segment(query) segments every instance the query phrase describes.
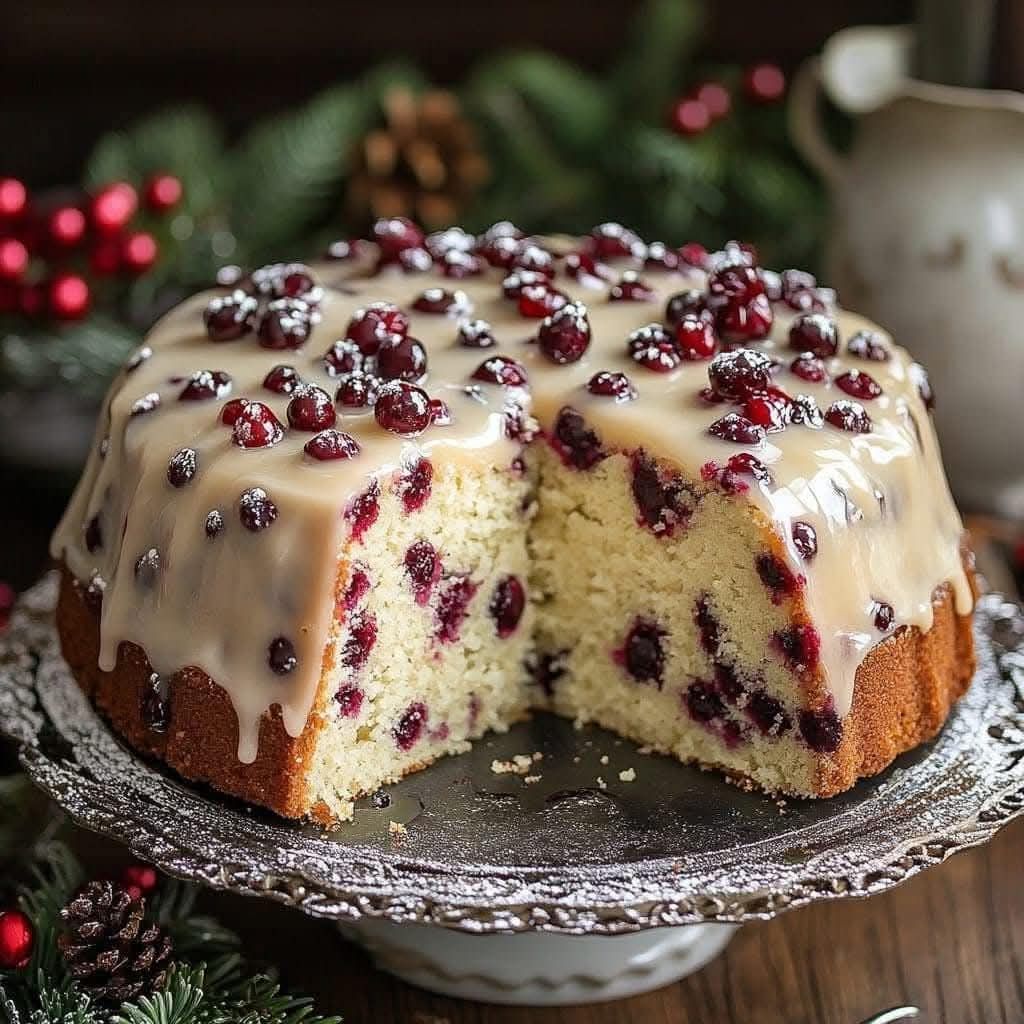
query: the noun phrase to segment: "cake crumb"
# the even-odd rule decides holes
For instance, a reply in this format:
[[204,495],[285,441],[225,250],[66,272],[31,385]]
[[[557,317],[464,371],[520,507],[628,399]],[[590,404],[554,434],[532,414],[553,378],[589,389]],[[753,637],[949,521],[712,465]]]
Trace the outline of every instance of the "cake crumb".
[[652,754],[656,752],[654,747],[645,745],[638,748],[637,753],[646,756]]
[[602,791],[607,789],[607,784],[604,779],[600,776],[596,777],[596,782],[598,786]]
[[602,765],[609,765],[609,756],[606,754],[601,756],[600,761]]
[[629,783],[635,781],[636,777],[636,772],[634,768],[630,768],[619,772],[618,776],[619,780],[625,783]]
[[524,783],[528,785],[534,784],[538,782],[542,779],[542,775],[527,775],[524,779]]
[[388,831],[392,836],[401,837],[407,834],[407,828],[402,824],[393,820],[389,822]]
[[543,759],[543,754],[537,751],[532,754],[516,754],[509,760],[494,759],[491,764],[491,771],[495,774],[509,774],[526,775],[534,763]]
[[576,764],[580,763],[581,758],[578,756],[574,756],[573,759],[573,763]]

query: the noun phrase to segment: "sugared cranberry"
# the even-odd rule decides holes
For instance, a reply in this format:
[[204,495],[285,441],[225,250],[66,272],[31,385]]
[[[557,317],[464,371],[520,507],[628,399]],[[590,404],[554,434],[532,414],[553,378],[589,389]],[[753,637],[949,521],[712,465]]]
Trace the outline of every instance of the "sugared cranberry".
[[413,247],[404,250],[397,256],[397,265],[406,273],[423,273],[429,271],[433,265],[433,258],[425,247]]
[[789,424],[792,401],[788,395],[780,389],[772,387],[762,392],[757,392],[748,396],[742,406],[742,414],[752,422],[762,427],[768,432],[777,432],[782,430]]
[[600,259],[639,258],[643,256],[644,246],[639,236],[632,230],[614,222],[605,222],[593,228],[587,241],[589,250]]
[[135,417],[144,415],[153,412],[159,408],[161,404],[161,399],[159,393],[155,392],[149,392],[133,402],[130,408],[130,416]]
[[230,392],[232,383],[230,375],[223,371],[200,370],[192,373],[179,395],[179,401],[198,401],[222,398]]
[[446,426],[451,424],[452,420],[451,412],[449,406],[444,400],[437,398],[431,398],[429,403],[430,409],[431,423],[440,426]]
[[237,398],[229,401],[223,406],[219,417],[220,422],[228,426],[233,426],[234,424],[250,404],[250,400],[242,398]]
[[345,718],[356,718],[360,713],[365,696],[363,691],[354,685],[349,684],[342,687],[334,696],[339,708],[340,715]]
[[355,457],[360,453],[361,449],[357,441],[350,435],[344,432],[332,429],[327,429],[317,434],[306,442],[304,449],[305,453],[317,461],[326,461],[347,460]]
[[[357,343],[349,339],[335,341],[324,355],[323,360],[324,367],[329,376],[335,377],[340,376],[353,372],[363,372],[367,365],[369,357],[365,356]],[[397,334],[388,337],[399,337]]]
[[798,394],[793,397],[789,413],[791,423],[818,429],[823,425],[824,417],[819,406],[812,396]]
[[799,716],[799,727],[803,739],[812,750],[819,753],[831,753],[837,750],[842,740],[842,724],[831,706],[818,711],[802,711]]
[[633,454],[631,461],[631,490],[638,509],[638,522],[660,537],[671,537],[677,527],[685,527],[697,505],[697,499],[681,476],[662,466],[640,449]]
[[424,245],[433,257],[440,258],[449,252],[472,252],[476,246],[476,238],[457,225],[442,230],[434,231],[426,237]]
[[208,538],[212,538],[216,536],[223,530],[225,525],[222,513],[218,510],[214,509],[209,512],[206,517],[204,527],[205,533]]
[[377,375],[384,380],[399,380],[417,382],[423,378],[427,370],[427,351],[420,341],[410,336],[391,335],[381,342],[377,355]]
[[924,367],[918,363],[912,363],[908,369],[910,380],[916,385],[919,395],[927,410],[932,411],[935,406],[935,398],[928,374]]
[[685,319],[694,317],[710,321],[714,318],[708,308],[706,297],[703,292],[695,289],[690,289],[675,294],[668,300],[665,310],[665,322],[670,326],[675,326]]
[[591,330],[586,307],[580,302],[570,302],[544,320],[538,331],[537,341],[541,350],[549,360],[557,364],[566,364],[578,361],[584,354],[589,346],[591,338]]
[[[263,488],[253,487],[247,489],[240,495],[238,508],[240,520],[243,526],[252,532],[259,532],[273,524],[278,515],[278,508]],[[209,526],[209,517],[206,524]]]
[[820,358],[832,357],[837,351],[839,338],[837,326],[833,319],[821,313],[808,313],[797,317],[793,322],[789,331],[789,343],[791,348],[799,352],[809,352]]
[[825,414],[825,420],[832,425],[842,430],[855,433],[866,433],[872,431],[872,422],[869,415],[862,405],[858,402],[842,399],[834,402],[830,405]]
[[527,385],[528,381],[527,371],[520,363],[509,357],[501,355],[495,355],[486,360],[478,366],[471,376],[475,380],[502,385],[508,387],[519,387]]
[[755,691],[749,695],[745,710],[748,716],[762,733],[776,736],[780,736],[789,731],[792,723],[781,701],[769,695],[763,691]]
[[679,254],[660,241],[653,241],[647,245],[644,257],[644,264],[646,268],[652,270],[673,272],[679,270],[680,260]]
[[567,276],[590,288],[596,288],[601,287],[603,281],[612,279],[615,275],[610,267],[597,261],[591,253],[581,252],[568,253],[564,258],[564,266]]
[[194,448],[185,447],[179,450],[172,456],[168,463],[167,476],[168,482],[175,488],[185,487],[195,476],[198,469],[198,454]]
[[346,339],[355,342],[364,355],[375,355],[382,340],[394,334],[404,335],[409,331],[409,317],[392,303],[377,302],[355,312],[348,324],[345,335]]
[[100,524],[98,516],[94,516],[88,522],[85,527],[84,534],[84,540],[88,553],[94,553],[102,548],[103,544],[102,530]]
[[358,255],[363,249],[362,240],[354,239],[350,240],[340,239],[328,244],[324,251],[323,258],[327,260],[340,262],[352,259]]
[[828,377],[823,361],[811,352],[804,352],[794,358],[790,366],[791,372],[801,379],[809,382],[818,383],[824,382]]
[[236,290],[230,294],[212,299],[204,311],[204,323],[209,337],[215,341],[227,341],[236,339],[248,333],[253,329],[254,321],[258,308],[258,301],[241,290]]
[[765,293],[768,299],[773,302],[780,300],[783,296],[782,278],[780,274],[762,267],[757,267],[757,272],[764,288]]
[[478,588],[478,584],[474,582],[467,576],[453,576],[446,580],[440,592],[437,602],[437,638],[443,642],[455,642],[459,637],[462,624],[468,614],[468,606]]
[[469,311],[470,307],[468,296],[462,291],[453,291],[438,287],[433,287],[425,290],[415,299],[412,305],[415,310],[422,313],[453,316],[465,314]]
[[428,720],[428,714],[426,706],[420,702],[415,702],[408,707],[393,727],[392,734],[396,744],[401,751],[408,751],[416,744],[423,732]]
[[344,376],[337,389],[335,399],[338,404],[346,408],[355,409],[370,407],[375,403],[380,383],[375,377],[359,372],[353,372]]
[[526,594],[523,584],[517,576],[506,576],[498,582],[489,606],[489,611],[495,622],[498,636],[503,639],[515,632],[525,610]]
[[889,604],[884,602],[876,601],[874,604],[874,626],[881,632],[888,632],[893,625],[895,614],[893,607]]
[[[281,441],[284,436],[283,426],[269,407],[260,402],[252,401],[246,404],[234,419],[232,427],[232,439],[238,447],[246,449],[264,448],[273,446]],[[226,405],[222,415],[222,420],[228,410]]]
[[423,507],[431,495],[433,475],[433,466],[429,459],[422,456],[404,468],[395,485],[395,490],[401,499],[404,511],[408,514],[418,510]]
[[365,491],[353,498],[347,506],[344,516],[350,525],[353,538],[358,541],[362,539],[366,532],[377,520],[379,513],[379,484],[374,479]]
[[803,586],[805,581],[803,577],[792,572],[787,565],[774,555],[770,553],[763,553],[756,558],[756,569],[761,580],[770,591],[773,603],[779,604],[787,597],[797,593]]
[[485,264],[483,260],[471,253],[452,248],[438,258],[440,270],[443,276],[455,280],[459,280],[479,275],[484,272]]
[[599,436],[587,426],[583,418],[576,410],[566,407],[560,411],[555,423],[551,443],[566,465],[583,470],[589,469],[606,457],[608,453],[603,450]]
[[719,623],[711,608],[710,600],[707,595],[703,593],[696,601],[694,613],[694,620],[697,625],[703,649],[713,657],[717,654],[720,640],[720,628]]
[[542,319],[557,311],[569,302],[568,295],[546,283],[540,284],[525,285],[521,288],[517,303],[517,308],[520,315],[527,318]]
[[862,400],[872,400],[882,394],[882,389],[874,379],[865,372],[854,369],[835,377],[835,385],[853,397]]
[[288,638],[279,636],[272,640],[268,647],[268,663],[274,674],[285,675],[293,671],[298,665],[298,660],[294,645]]
[[750,476],[759,482],[769,484],[773,482],[772,474],[762,461],[750,453],[742,452],[732,456],[727,460],[726,471],[733,474]]
[[263,388],[273,393],[280,394],[290,394],[302,383],[302,379],[294,367],[282,364],[275,366],[266,374],[262,383]]
[[632,359],[649,370],[660,373],[669,372],[678,367],[681,361],[680,353],[674,339],[665,327],[656,323],[651,323],[632,332],[627,339],[627,349]]
[[500,221],[495,223],[477,238],[475,250],[494,266],[507,268],[510,264],[519,247],[519,239],[523,238],[523,233],[513,224],[508,221]]
[[422,539],[415,542],[407,549],[404,559],[405,571],[409,578],[417,605],[424,605],[428,603],[432,591],[441,576],[441,560],[435,548],[429,541]]
[[715,308],[715,323],[719,334],[727,341],[738,342],[763,339],[767,337],[773,325],[773,313],[766,294],[756,295],[748,301],[731,300]]
[[503,410],[504,426],[504,432],[507,439],[525,444],[530,442],[536,437],[537,431],[536,421],[528,415],[514,392],[507,400]]
[[705,246],[697,242],[690,242],[683,245],[679,248],[680,259],[688,265],[697,268],[703,269],[706,265],[708,256],[708,252]]
[[764,428],[736,412],[730,412],[713,422],[708,429],[712,435],[731,442],[743,444],[759,444],[764,441],[766,433]]
[[512,268],[518,270],[525,270],[540,274],[549,279],[555,275],[555,263],[554,256],[546,249],[541,246],[531,242],[524,242],[518,249],[512,261]]
[[728,400],[741,400],[752,392],[765,390],[771,383],[771,360],[765,355],[752,349],[739,349],[735,351],[719,353],[709,364],[708,375],[711,387],[717,395]]
[[809,562],[817,555],[817,536],[814,527],[809,523],[802,521],[793,521],[791,528],[791,536],[795,547],[802,559]]
[[427,429],[431,422],[431,413],[429,397],[422,388],[403,380],[393,380],[381,385],[374,408],[374,414],[378,424],[384,429],[405,437],[415,436]]
[[820,636],[812,626],[804,624],[794,624],[776,632],[774,636],[777,644],[791,669],[797,672],[813,671],[818,665],[820,653]]
[[762,294],[764,289],[756,271],[747,258],[737,255],[728,258],[719,264],[708,277],[708,291],[714,301],[726,301],[732,303],[745,303]]
[[161,557],[157,548],[152,547],[137,558],[134,567],[134,575],[137,582],[148,588],[153,586],[157,579],[161,568]]
[[167,731],[171,718],[171,693],[169,680],[155,673],[151,673],[145,685],[141,698],[141,716],[145,725],[152,731],[158,733],[163,733]]
[[669,633],[653,621],[638,616],[627,634],[622,647],[613,652],[613,659],[627,671],[632,678],[639,682],[655,684],[659,690],[662,686],[666,657],[664,642]]
[[637,396],[637,392],[630,379],[626,374],[620,372],[600,371],[591,377],[587,384],[587,389],[591,394],[614,398],[616,402],[624,402],[634,400]]
[[696,360],[709,359],[715,354],[717,339],[713,325],[705,319],[697,316],[688,315],[676,323],[675,330],[676,347],[684,360]]
[[349,632],[342,646],[340,658],[343,666],[352,671],[357,671],[365,665],[377,640],[377,623],[375,617],[368,612],[354,614],[349,625]]
[[524,288],[535,286],[545,288],[549,287],[549,282],[546,276],[540,273],[526,270],[515,270],[505,277],[502,283],[502,291],[505,298],[518,300],[521,296]]
[[685,693],[685,703],[690,716],[696,721],[702,723],[709,723],[724,716],[726,711],[725,706],[721,698],[712,686],[708,683],[698,680],[690,684]]
[[491,326],[487,321],[479,319],[460,323],[457,334],[457,343],[463,347],[480,349],[493,347],[496,343]]
[[394,261],[403,250],[421,247],[425,240],[423,232],[414,222],[404,217],[379,218],[374,224],[372,229],[373,239],[379,247],[382,259],[386,262]]
[[311,305],[317,303],[322,295],[322,290],[317,283],[311,270],[302,263],[276,263],[264,266],[253,271],[249,278],[251,289],[257,294],[270,299],[293,298],[302,298]]
[[864,329],[856,332],[849,340],[847,344],[847,352],[854,357],[871,361],[882,362],[890,360],[890,353],[881,336],[875,331]]
[[313,315],[310,306],[298,299],[278,299],[271,302],[260,321],[258,333],[260,345],[265,348],[277,350],[299,348],[307,341],[313,325]]
[[625,271],[619,281],[610,288],[608,296],[609,301],[633,301],[646,302],[655,300],[656,294],[650,286],[640,279],[634,271]]

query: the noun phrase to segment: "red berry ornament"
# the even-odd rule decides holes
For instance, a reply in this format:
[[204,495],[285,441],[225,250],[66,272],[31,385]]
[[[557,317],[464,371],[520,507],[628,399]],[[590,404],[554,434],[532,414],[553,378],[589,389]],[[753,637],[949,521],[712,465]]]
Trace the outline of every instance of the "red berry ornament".
[[143,274],[154,266],[159,254],[158,245],[154,237],[147,232],[136,232],[128,236],[124,241],[121,253],[121,262],[124,269],[131,274]]
[[759,63],[749,68],[746,72],[744,78],[744,87],[748,98],[757,103],[773,103],[782,98],[786,89],[786,79],[782,70],[776,65],[772,63]]
[[13,238],[0,239],[0,280],[15,281],[20,280],[28,266],[28,251],[21,241]]
[[718,119],[724,117],[729,113],[731,106],[731,96],[726,86],[719,82],[710,81],[701,84],[696,88],[694,95],[697,100],[704,104],[713,119]]
[[712,115],[707,105],[699,99],[692,97],[685,97],[676,103],[672,110],[670,119],[672,131],[684,136],[693,136],[698,135],[705,131],[711,123]]
[[79,244],[85,236],[87,225],[84,213],[75,206],[61,206],[54,210],[50,215],[47,221],[46,230],[48,239],[55,245],[61,248],[71,248]]
[[27,202],[27,191],[23,183],[13,178],[0,178],[0,218],[8,218],[12,219],[20,216],[24,212]]
[[135,189],[126,182],[118,182],[105,187],[94,196],[91,206],[91,218],[94,226],[100,233],[116,233],[125,227],[137,211],[138,201]]
[[158,875],[156,869],[149,865],[141,864],[133,864],[125,867],[121,874],[120,883],[127,888],[135,899],[148,895],[155,889],[158,881]]
[[144,203],[151,210],[158,213],[162,213],[171,209],[179,203],[183,194],[183,187],[180,179],[170,174],[158,174],[151,177],[146,183],[144,189]]
[[8,970],[25,968],[30,959],[35,939],[35,932],[31,920],[21,911],[14,909],[0,912],[0,968]]
[[91,298],[89,287],[84,279],[74,274],[60,274],[51,281],[48,291],[48,306],[51,313],[55,318],[63,320],[76,320],[85,316],[89,309]]

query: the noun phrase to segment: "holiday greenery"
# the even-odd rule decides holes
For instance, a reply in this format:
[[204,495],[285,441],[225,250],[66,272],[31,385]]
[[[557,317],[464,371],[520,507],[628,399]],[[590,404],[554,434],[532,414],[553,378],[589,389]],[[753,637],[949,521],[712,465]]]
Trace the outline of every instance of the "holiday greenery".
[[81,186],[53,195],[31,196],[18,180],[0,178],[0,381],[35,390],[61,385],[94,399],[154,317],[193,290],[210,285],[222,264],[250,265],[314,254],[335,237],[363,233],[374,216],[412,216],[431,229],[456,220],[474,232],[499,219],[511,219],[527,231],[584,231],[600,221],[619,220],[646,237],[677,245],[694,239],[716,247],[727,237],[750,239],[768,266],[813,265],[822,204],[820,191],[788,143],[784,110],[785,77],[772,63],[742,69],[700,67],[692,56],[701,34],[699,0],[651,0],[637,17],[620,59],[598,77],[546,52],[485,54],[455,90],[438,90],[410,65],[388,63],[354,82],[328,88],[299,109],[272,116],[230,146],[209,114],[193,107],[164,112],[100,140],[87,162]]

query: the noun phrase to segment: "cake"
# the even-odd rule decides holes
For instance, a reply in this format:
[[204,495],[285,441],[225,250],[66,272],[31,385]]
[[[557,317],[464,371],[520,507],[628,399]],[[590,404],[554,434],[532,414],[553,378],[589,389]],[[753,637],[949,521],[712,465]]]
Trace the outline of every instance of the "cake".
[[84,691],[128,744],[189,778],[286,816],[336,823],[352,816],[353,801],[541,708],[604,726],[645,746],[769,792],[819,798],[839,793],[936,733],[972,676],[973,573],[929,414],[933,399],[925,371],[880,328],[836,306],[835,295],[806,272],[762,270],[749,247],[647,244],[624,226],[604,223],[585,237],[528,237],[504,222],[476,238],[455,227],[429,236],[403,218],[378,221],[371,240],[334,244],[323,261],[223,270],[217,287],[167,313],[123,368],[104,402],[87,467],[51,544],[63,576],[57,619],[64,657]]

